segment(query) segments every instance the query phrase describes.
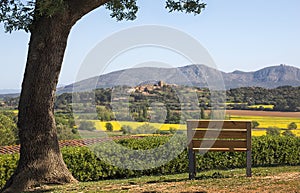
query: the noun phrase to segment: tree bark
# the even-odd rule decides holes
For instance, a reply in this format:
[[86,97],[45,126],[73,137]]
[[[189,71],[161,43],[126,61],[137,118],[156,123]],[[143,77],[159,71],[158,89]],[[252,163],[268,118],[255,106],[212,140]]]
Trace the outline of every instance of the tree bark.
[[60,14],[59,16],[51,17],[42,16],[35,20],[32,27],[27,62],[22,86],[22,90],[19,105],[19,115],[18,123],[20,142],[20,159],[16,171],[6,184],[2,191],[5,192],[20,192],[32,187],[40,184],[55,183],[62,184],[76,181],[68,170],[62,158],[60,151],[56,130],[53,108],[56,88],[65,50],[67,43],[68,36],[70,32],[72,25],[67,14],[64,15]]
[[[7,182],[1,192],[6,193],[14,193],[21,192],[37,185],[46,184],[63,184],[77,181],[68,170],[64,162],[60,151],[54,117],[54,102],[56,89],[69,34],[72,27],[79,19],[88,13],[111,0],[65,0],[62,10],[50,16],[46,13],[39,13],[37,6],[35,9],[35,17],[32,25],[30,29],[31,35],[25,72],[23,80],[19,106],[18,124],[20,143],[20,159],[17,167],[13,175]],[[36,6],[40,3],[44,3],[36,0]]]

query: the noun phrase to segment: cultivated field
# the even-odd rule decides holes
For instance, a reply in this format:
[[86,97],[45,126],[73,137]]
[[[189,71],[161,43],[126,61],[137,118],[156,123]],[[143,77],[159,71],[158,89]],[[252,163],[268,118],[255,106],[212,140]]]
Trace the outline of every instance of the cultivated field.
[[[278,128],[283,129],[287,129],[288,125],[292,122],[294,122],[298,125],[298,129],[291,131],[298,136],[300,136],[300,112],[284,112],[262,111],[258,111],[236,110],[227,110],[226,113],[228,117],[232,120],[248,120],[257,121],[259,124],[258,128],[278,127]],[[253,135],[256,136],[260,136],[265,134],[267,132],[264,130],[253,130]],[[285,130],[281,130],[282,133]]]
[[[265,128],[272,127],[277,127],[281,129],[281,132],[284,132],[285,130],[291,122],[295,122],[298,126],[298,129],[291,131],[298,136],[300,136],[300,112],[282,112],[262,111],[258,111],[236,110],[226,110],[226,117],[232,120],[246,120],[257,121],[259,124],[258,129],[254,129],[252,132],[253,136],[261,136],[267,134]],[[134,129],[146,123],[141,122],[137,122],[115,121],[111,121],[114,131],[119,131],[123,125],[128,125]],[[171,128],[175,128],[178,130],[186,130],[186,125],[172,124],[148,123],[158,129],[163,130],[168,130]],[[98,131],[99,130],[105,131],[106,129],[105,124],[108,122],[104,122],[93,120]]]
[[283,117],[292,118],[296,118],[300,119],[300,112],[286,112],[268,111],[260,111],[242,110],[226,110],[226,114],[229,115],[249,116],[256,116],[273,117]]
[[[155,127],[156,128],[162,130],[168,130],[171,128],[175,128],[178,130],[185,130],[186,128],[186,126],[185,125],[175,124],[170,124],[152,123],[138,122],[120,121],[113,121],[109,122],[113,125],[113,129],[114,131],[118,131],[120,130],[122,126],[127,125],[133,128],[134,129],[145,124],[148,124]],[[101,130],[105,131],[106,129],[105,124],[108,122],[105,122],[93,120],[93,121],[95,124],[97,130]]]

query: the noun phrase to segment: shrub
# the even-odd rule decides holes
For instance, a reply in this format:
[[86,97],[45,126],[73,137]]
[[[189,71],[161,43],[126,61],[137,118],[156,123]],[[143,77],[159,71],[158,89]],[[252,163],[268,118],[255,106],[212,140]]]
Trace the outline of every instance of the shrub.
[[81,130],[85,130],[92,131],[96,130],[95,123],[90,121],[82,121],[82,123],[81,121],[78,129]]
[[171,134],[175,134],[177,132],[177,128],[173,127],[171,127],[170,126],[169,131]]
[[145,124],[140,126],[136,128],[136,130],[132,131],[136,134],[155,134],[157,129],[153,126],[148,124],[148,123]]
[[[143,175],[163,175],[168,174],[183,173],[188,171],[188,158],[186,149],[172,160],[158,167],[146,170],[130,170],[116,167],[111,165],[99,156],[98,158],[88,147],[65,147],[62,150],[64,160],[74,177],[80,181],[95,181],[105,179],[136,177]],[[253,137],[252,144],[252,160],[253,166],[265,166],[288,165],[300,165],[300,137],[276,136],[269,136]],[[196,154],[198,171],[212,169],[226,169],[246,166],[246,152],[209,152],[203,155]],[[134,150],[142,150],[157,148],[164,144],[168,145],[168,151],[160,152],[167,158],[170,152],[173,152],[179,146],[183,146],[186,142],[186,136],[180,136],[171,142],[169,136],[151,137],[147,137],[140,139],[124,139],[116,141],[121,145]],[[19,156],[18,154],[7,154],[5,155],[0,155],[0,189],[11,175],[16,167]],[[113,161],[120,162],[125,161],[114,155],[125,155],[122,148],[109,146],[109,144],[102,144],[94,147],[100,151],[103,147],[106,151],[106,156],[114,156]],[[150,163],[157,161],[158,152],[148,157]],[[126,156],[135,156],[133,153]]]
[[17,133],[18,133],[17,127],[15,121],[14,121],[12,116],[8,115],[10,114],[5,112],[0,112],[0,146],[11,145],[13,145],[17,143],[18,141],[18,137]]
[[4,155],[0,155],[0,190],[4,185],[5,183],[10,177],[13,173],[16,167],[19,159],[19,155],[17,154],[6,154]]
[[259,166],[282,165],[300,165],[300,137],[278,136],[262,136],[253,138],[252,145],[252,162],[254,166]]
[[253,120],[251,124],[252,128],[256,128],[260,125],[259,124],[258,122],[254,120],[254,122]]
[[162,130],[158,129],[160,130],[156,130],[156,134],[164,135],[168,135],[171,134],[170,131]]
[[275,136],[279,136],[280,134],[280,129],[276,127],[268,127],[266,130],[266,134],[268,135]]
[[121,130],[124,135],[133,133],[133,130],[131,126],[127,125],[123,125],[121,128]]
[[287,130],[283,132],[282,135],[286,136],[295,137],[296,135],[289,130]]
[[106,130],[112,132],[113,130],[113,125],[112,124],[108,122],[108,123],[105,124]]
[[295,129],[297,129],[297,124],[295,122],[291,122],[288,126],[289,131],[290,130]]

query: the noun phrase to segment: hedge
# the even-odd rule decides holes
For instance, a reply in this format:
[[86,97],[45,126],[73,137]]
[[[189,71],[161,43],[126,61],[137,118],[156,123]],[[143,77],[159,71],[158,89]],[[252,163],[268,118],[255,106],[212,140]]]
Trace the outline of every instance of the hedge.
[[[66,147],[62,149],[64,160],[74,177],[80,181],[94,181],[108,179],[136,177],[143,175],[161,175],[168,174],[183,173],[188,171],[188,164],[187,151],[185,150],[172,160],[161,166],[144,170],[131,170],[119,168],[111,165],[98,157],[87,147]],[[260,137],[253,137],[252,144],[252,160],[253,166],[265,166],[288,165],[300,165],[300,137],[272,136],[262,136]],[[246,157],[244,152],[210,152],[203,155],[197,155],[197,167],[199,171],[211,169],[225,169],[245,167],[246,163]],[[118,163],[122,163],[122,159],[113,155],[124,155],[124,150],[123,146],[136,150],[144,150],[158,148],[169,141],[169,137],[163,137],[148,137],[141,139],[124,139],[117,141],[121,146],[119,148],[113,147],[108,144],[103,144],[93,147],[100,152],[105,149],[105,156],[111,156],[114,162]],[[0,155],[0,187],[2,187],[7,179],[11,176],[17,164],[19,158],[19,154],[8,154],[6,155]],[[175,147],[180,147],[184,141],[179,138],[172,141],[167,148],[174,148],[170,151],[179,151]],[[154,154],[148,158],[141,157],[141,159],[148,159],[149,164],[154,163],[158,156],[165,155],[166,159],[169,155],[168,152],[159,152],[163,154]],[[135,156],[134,150],[132,154],[126,154],[128,160]],[[143,163],[138,163],[135,167],[144,167]]]

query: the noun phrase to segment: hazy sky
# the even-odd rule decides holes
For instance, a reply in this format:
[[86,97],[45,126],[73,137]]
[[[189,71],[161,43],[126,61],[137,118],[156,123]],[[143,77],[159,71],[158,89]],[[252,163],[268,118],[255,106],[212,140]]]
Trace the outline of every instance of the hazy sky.
[[[300,67],[300,0],[288,0],[284,1],[274,0],[226,0],[205,0],[207,7],[202,14],[197,16],[180,13],[170,13],[164,8],[165,4],[165,0],[138,0],[140,8],[136,21],[127,21],[117,22],[109,17],[109,12],[103,8],[98,9],[86,16],[75,25],[70,35],[59,84],[68,84],[74,82],[81,64],[89,52],[101,41],[112,34],[119,31],[133,26],[148,25],[161,25],[168,26],[183,31],[198,40],[208,51],[214,60],[219,70],[230,72],[235,70],[250,71],[258,70],[266,66],[284,64]],[[13,89],[20,88],[24,71],[26,59],[29,35],[22,31],[10,34],[6,34],[1,29],[0,36],[0,52],[1,54],[0,89]],[[116,70],[125,66],[116,66]]]

